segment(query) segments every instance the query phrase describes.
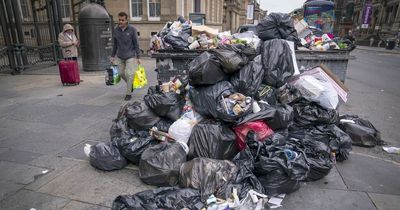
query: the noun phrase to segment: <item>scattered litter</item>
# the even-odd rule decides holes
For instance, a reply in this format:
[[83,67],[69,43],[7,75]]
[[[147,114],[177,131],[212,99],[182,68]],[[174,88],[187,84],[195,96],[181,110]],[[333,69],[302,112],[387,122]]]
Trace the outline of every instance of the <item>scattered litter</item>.
[[42,174],[45,174],[49,172],[49,170],[44,170],[43,169]]
[[287,194],[281,194],[275,197],[271,197],[268,201],[269,204],[271,204],[273,205],[269,207],[273,209],[283,206],[281,204],[286,195]]
[[387,147],[383,146],[383,148],[382,146],[383,150],[389,153],[394,154],[399,154],[400,156],[400,148],[396,147]]

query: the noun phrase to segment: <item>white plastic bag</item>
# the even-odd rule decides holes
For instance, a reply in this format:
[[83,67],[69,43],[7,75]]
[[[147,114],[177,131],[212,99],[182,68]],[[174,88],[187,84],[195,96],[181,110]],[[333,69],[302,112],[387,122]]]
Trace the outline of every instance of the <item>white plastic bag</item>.
[[182,117],[173,123],[170,127],[168,131],[168,133],[171,137],[177,141],[183,142],[183,143],[187,144],[191,134],[193,128],[202,118],[201,116],[193,111],[188,111],[190,112],[185,113]]

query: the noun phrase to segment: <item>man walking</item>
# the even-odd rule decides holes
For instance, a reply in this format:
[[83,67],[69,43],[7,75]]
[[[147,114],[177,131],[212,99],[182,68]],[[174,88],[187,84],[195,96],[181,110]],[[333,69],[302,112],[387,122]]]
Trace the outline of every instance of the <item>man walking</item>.
[[[131,92],[133,91],[132,87],[132,83],[134,71],[138,66],[134,64],[140,64],[140,50],[138,41],[138,37],[136,28],[129,24],[127,19],[128,15],[124,12],[120,12],[118,15],[118,27],[114,28],[113,46],[111,62],[118,65],[120,70],[120,74],[127,86],[125,100],[128,101],[131,99]],[[136,62],[134,61],[136,57]]]

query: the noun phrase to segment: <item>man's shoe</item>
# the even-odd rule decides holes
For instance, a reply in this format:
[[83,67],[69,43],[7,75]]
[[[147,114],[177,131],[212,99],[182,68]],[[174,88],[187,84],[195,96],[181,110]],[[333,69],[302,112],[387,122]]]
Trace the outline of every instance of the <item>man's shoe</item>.
[[126,95],[124,100],[126,101],[130,101],[132,97],[131,95]]

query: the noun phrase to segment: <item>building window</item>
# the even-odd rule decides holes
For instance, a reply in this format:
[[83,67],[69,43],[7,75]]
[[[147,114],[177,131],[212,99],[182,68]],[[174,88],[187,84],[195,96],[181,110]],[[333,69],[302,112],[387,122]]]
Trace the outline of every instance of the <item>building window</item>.
[[201,11],[201,0],[194,0],[194,12],[196,13],[200,13]]
[[148,16],[150,21],[158,21],[160,20],[161,10],[161,0],[148,0]]
[[64,19],[69,19],[71,15],[70,14],[70,0],[60,0],[61,12],[61,17]]
[[20,0],[20,10],[21,8],[22,17],[24,20],[29,19],[31,18],[29,6],[28,0]]
[[131,10],[131,19],[134,20],[141,20],[143,13],[143,0],[130,0]]

